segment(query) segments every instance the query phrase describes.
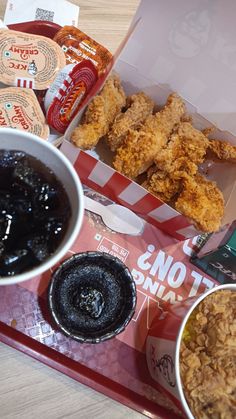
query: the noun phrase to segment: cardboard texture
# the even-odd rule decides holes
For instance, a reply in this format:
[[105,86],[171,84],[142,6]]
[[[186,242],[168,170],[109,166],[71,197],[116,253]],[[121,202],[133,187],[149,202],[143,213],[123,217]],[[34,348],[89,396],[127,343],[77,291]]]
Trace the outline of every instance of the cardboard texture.
[[[194,126],[200,129],[215,126],[214,138],[227,140],[236,145],[235,95],[236,96],[234,51],[235,27],[231,17],[236,11],[236,5],[233,0],[221,1],[205,1],[181,0],[177,3],[173,0],[162,1],[158,0],[143,0],[140,4],[129,33],[118,52],[114,69],[120,76],[126,93],[131,94],[141,90],[150,95],[160,108],[164,105],[170,92],[177,91],[185,100],[188,113],[192,116]],[[112,156],[100,143],[93,151],[84,152],[65,142],[70,140],[71,133],[81,118],[83,110],[80,111],[65,133],[62,150],[75,164],[82,181],[120,203],[127,206],[155,225],[178,239],[190,238],[198,233],[187,219],[136,184],[110,167]],[[224,196],[225,202],[225,214],[222,225],[231,222],[235,219],[234,204],[236,200],[236,165],[225,163],[213,163],[208,170],[208,178],[217,182]],[[125,188],[113,186],[116,177]],[[101,83],[93,93],[97,93],[101,87]],[[128,194],[129,200],[122,198]]]

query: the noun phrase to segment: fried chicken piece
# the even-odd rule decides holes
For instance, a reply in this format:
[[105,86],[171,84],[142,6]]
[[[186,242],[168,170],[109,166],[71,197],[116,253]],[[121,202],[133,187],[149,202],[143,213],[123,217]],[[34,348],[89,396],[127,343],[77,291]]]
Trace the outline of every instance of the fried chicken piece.
[[175,203],[175,209],[193,221],[196,228],[204,232],[215,232],[220,228],[221,222],[224,212],[224,199],[222,194],[215,182],[206,180],[203,176],[198,173],[193,177],[187,175],[183,180],[183,189]]
[[182,180],[186,174],[193,176],[195,175],[198,169],[197,165],[203,161],[205,156],[208,143],[208,139],[199,131],[194,128],[189,122],[180,122],[177,132],[172,134],[171,138],[167,145],[158,153],[155,159],[157,169],[153,175],[148,174],[148,180],[142,185],[150,192],[164,201],[169,202],[182,190]]
[[142,184],[143,187],[158,198],[167,203],[171,201],[171,200],[179,191],[180,187],[180,183],[178,179],[170,178],[172,177],[165,172],[160,170],[156,170],[156,172],[147,180]]
[[[172,134],[171,138],[166,147],[161,150],[155,158],[155,162],[158,168],[159,169],[164,170],[168,172],[173,172],[175,169],[174,165],[178,165],[178,159],[183,158],[189,160],[197,165],[203,162],[205,157],[209,141],[205,135],[200,131],[196,129],[189,123],[185,122],[181,122],[178,128],[176,133]],[[195,174],[196,170],[195,166],[191,165],[186,168],[186,170],[189,174]],[[187,169],[194,169],[190,173]]]
[[158,168],[151,168],[148,172],[148,177],[146,181],[141,185],[151,193],[156,196],[163,201],[170,204],[177,194],[182,190],[183,184],[183,179],[187,173],[195,174],[197,171],[197,166],[193,163],[184,157],[180,157],[177,162],[173,162],[172,171],[167,172],[163,170],[159,170]]
[[228,142],[214,139],[210,139],[209,142],[207,154],[207,158],[210,159],[214,159],[216,158],[221,160],[230,162],[235,163],[236,161],[236,146],[234,146]]
[[126,111],[117,115],[113,124],[107,136],[107,141],[108,145],[113,152],[122,144],[123,140],[127,133],[129,129],[137,129],[140,124],[144,122],[148,115],[152,114],[154,106],[153,100],[144,93],[140,92],[131,96],[127,99],[128,107]]
[[130,130],[127,135],[122,146],[118,148],[113,164],[114,168],[128,177],[134,179],[139,175],[144,172],[153,164],[154,158],[158,151],[164,144],[164,139],[160,136],[159,140],[153,135],[140,131],[141,132]]
[[141,127],[139,131],[129,130],[127,135],[124,140],[123,144],[117,150],[114,162],[115,169],[132,179],[133,179],[148,169],[152,165],[157,154],[167,142],[169,137],[176,125],[180,123],[181,118],[184,114],[185,108],[183,100],[175,93],[174,93],[169,96],[165,107],[154,115],[149,115]]
[[208,136],[213,133],[215,129],[215,127],[209,127],[204,129],[203,128],[202,132],[206,137],[210,137]]
[[97,144],[100,138],[107,134],[115,118],[125,104],[126,98],[124,91],[121,85],[119,77],[116,75],[112,75],[106,82],[100,93],[92,100],[88,106],[81,124],[73,131],[71,138],[72,142],[77,146],[84,149],[91,149]]

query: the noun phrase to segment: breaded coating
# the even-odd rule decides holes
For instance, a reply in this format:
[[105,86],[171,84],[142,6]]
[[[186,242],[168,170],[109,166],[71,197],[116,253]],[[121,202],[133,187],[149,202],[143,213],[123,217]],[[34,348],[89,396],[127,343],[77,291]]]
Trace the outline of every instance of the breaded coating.
[[145,171],[152,165],[157,154],[167,142],[173,130],[180,121],[185,112],[185,108],[183,100],[175,93],[174,93],[169,96],[165,107],[154,115],[148,116],[139,131],[129,130],[127,135],[124,140],[123,144],[117,150],[114,162],[115,169],[132,179],[134,179],[139,175]]
[[198,169],[196,165],[184,157],[178,159],[178,161],[173,162],[172,168],[169,172],[162,170],[151,168],[148,172],[148,177],[146,181],[141,185],[151,193],[156,196],[163,201],[167,203],[171,203],[178,193],[182,190],[183,184],[182,180],[186,175],[187,173],[196,174],[197,170]]
[[203,128],[202,132],[206,137],[210,137],[208,136],[210,135],[214,132],[215,128],[216,127],[208,127],[204,129]]
[[153,100],[144,93],[142,91],[127,98],[127,109],[125,112],[121,112],[116,118],[107,136],[107,141],[108,145],[112,151],[115,151],[122,143],[129,129],[137,129],[140,124],[144,122],[148,115],[152,114],[154,106]]
[[159,141],[157,141],[157,138],[149,133],[141,131],[130,130],[125,138],[124,143],[117,151],[113,164],[114,168],[128,177],[134,179],[139,175],[144,172],[153,164],[154,158],[158,151],[165,143],[163,137],[160,136]]
[[[168,172],[174,172],[174,166],[177,162],[178,167],[178,159],[183,158],[189,160],[197,165],[203,162],[205,157],[209,141],[205,135],[200,131],[196,129],[189,123],[185,122],[181,122],[178,128],[176,133],[172,134],[171,138],[167,145],[159,152],[155,159],[155,162],[158,168],[159,169],[164,170]],[[189,174],[195,174],[197,170],[194,170],[194,172]],[[191,167],[187,167],[188,170]]]
[[180,123],[178,129],[178,134],[181,139],[183,143],[182,149],[186,150],[185,151],[185,157],[189,158],[193,163],[198,164],[202,163],[204,160],[209,142],[208,138],[202,132],[195,128],[189,123]]
[[194,177],[188,176],[183,179],[183,189],[175,203],[175,209],[193,221],[196,228],[203,232],[212,232],[216,231],[220,228],[221,222],[224,212],[224,199],[222,194],[215,182],[206,180],[203,176],[198,173]]
[[158,153],[155,159],[156,169],[155,173],[150,176],[148,173],[148,179],[143,185],[148,191],[161,199],[165,202],[171,202],[182,189],[183,185],[183,178],[189,175],[193,176],[197,173],[198,167],[197,165],[203,162],[208,143],[208,139],[201,132],[197,130],[188,122],[180,122],[177,131],[171,135],[171,138],[167,145]]
[[171,200],[179,191],[181,186],[181,182],[177,179],[171,178],[166,172],[159,170],[157,170],[149,179],[141,185],[151,193],[163,201],[167,203],[171,201]]
[[121,85],[119,77],[117,75],[113,75],[109,77],[99,95],[95,96],[88,106],[81,124],[73,131],[71,138],[72,142],[77,146],[83,149],[90,149],[94,147],[103,136],[107,134],[116,116],[118,115],[125,104],[126,98],[124,91]]
[[215,159],[215,158],[219,159],[223,161],[226,161],[234,163],[236,162],[236,146],[234,146],[228,142],[214,139],[210,140],[209,141],[207,156],[208,159]]

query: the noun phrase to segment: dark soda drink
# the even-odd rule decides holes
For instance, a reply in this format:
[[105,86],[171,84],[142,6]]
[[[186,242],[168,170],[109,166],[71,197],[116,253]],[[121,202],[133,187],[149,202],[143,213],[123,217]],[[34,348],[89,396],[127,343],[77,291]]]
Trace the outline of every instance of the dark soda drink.
[[11,276],[25,272],[42,263],[53,254],[60,244],[66,232],[71,214],[71,209],[69,200],[66,192],[63,186],[52,171],[40,161],[34,157],[21,151],[15,150],[0,150],[0,277]]

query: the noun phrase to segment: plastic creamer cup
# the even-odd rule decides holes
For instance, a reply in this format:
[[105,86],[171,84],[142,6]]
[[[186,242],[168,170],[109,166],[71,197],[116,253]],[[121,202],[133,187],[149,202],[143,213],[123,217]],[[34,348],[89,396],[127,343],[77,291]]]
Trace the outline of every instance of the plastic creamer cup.
[[0,127],[5,128],[7,127],[22,130],[38,136],[45,139],[49,138],[49,128],[46,122],[45,118],[36,96],[33,90],[25,88],[25,89],[14,87],[9,87],[0,89]]
[[146,342],[146,356],[148,368],[151,376],[156,383],[157,389],[163,393],[181,410],[185,413],[189,419],[194,419],[187,402],[184,393],[180,375],[180,348],[183,332],[187,322],[191,314],[200,302],[205,299],[209,295],[220,290],[231,290],[236,292],[236,284],[224,284],[226,285],[217,286],[198,297],[191,298],[171,306],[168,312],[164,313],[161,317],[154,319],[149,332]]
[[0,29],[0,52],[1,58],[0,77],[0,81],[7,85],[39,90],[43,90],[48,88],[54,80],[59,70],[64,67],[66,63],[66,59],[63,52],[56,42],[46,37],[5,29]]

